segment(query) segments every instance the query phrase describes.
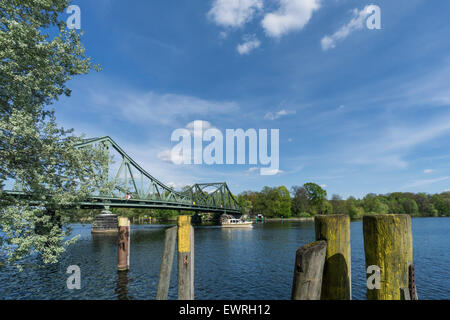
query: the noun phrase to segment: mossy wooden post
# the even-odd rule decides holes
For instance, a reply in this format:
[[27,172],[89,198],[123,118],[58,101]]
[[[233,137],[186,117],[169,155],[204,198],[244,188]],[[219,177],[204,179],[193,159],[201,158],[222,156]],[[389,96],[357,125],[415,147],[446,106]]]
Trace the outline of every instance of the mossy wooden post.
[[118,243],[118,271],[124,271],[129,270],[130,258],[130,223],[129,219],[124,217],[120,217],[118,224],[119,228]]
[[413,256],[412,247],[412,242],[411,219],[409,215],[365,215],[363,219],[364,247],[365,253],[366,271],[369,266],[374,265],[380,267],[380,289],[367,289],[367,298],[370,300],[402,300],[402,288],[409,288],[409,266],[411,265]]
[[294,300],[320,300],[321,296],[321,292],[323,269],[325,261],[327,244],[326,241],[318,241],[304,246],[297,250],[294,271],[294,276],[291,299]]
[[191,216],[179,216],[178,219],[178,300],[194,300],[194,260],[193,247],[194,243],[193,238],[193,229],[191,225]]
[[157,291],[156,300],[167,300],[170,282],[172,268],[175,251],[176,240],[177,234],[177,226],[170,228],[165,231],[165,237],[163,253],[161,264]]
[[327,242],[326,256],[322,281],[321,300],[351,300],[351,260],[350,237],[350,218],[346,215],[320,215],[315,217],[315,227],[316,241],[323,240]]

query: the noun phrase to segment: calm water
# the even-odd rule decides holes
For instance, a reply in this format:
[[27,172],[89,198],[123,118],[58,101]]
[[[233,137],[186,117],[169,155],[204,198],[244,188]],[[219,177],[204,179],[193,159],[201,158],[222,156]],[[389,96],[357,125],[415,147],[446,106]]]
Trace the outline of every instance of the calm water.
[[[91,236],[90,225],[73,225],[73,233],[81,235],[80,241],[70,247],[59,264],[43,268],[28,267],[24,272],[20,273],[9,267],[0,268],[0,299],[155,299],[165,226],[158,225],[132,226],[131,243],[131,269],[129,273],[121,274],[116,273],[117,253],[117,236]],[[301,246],[314,240],[314,224],[310,222],[261,223],[251,230],[224,230],[218,227],[196,227],[195,232],[195,299],[290,299],[295,251]],[[416,282],[420,299],[450,299],[450,218],[419,218],[413,220],[414,261],[416,269]],[[365,299],[365,283],[363,242],[361,222],[352,222],[351,227],[353,299]],[[81,290],[67,290],[66,285],[67,275],[66,270],[69,265],[77,265],[81,268],[82,286]],[[169,299],[176,299],[176,258],[175,258],[169,295]]]

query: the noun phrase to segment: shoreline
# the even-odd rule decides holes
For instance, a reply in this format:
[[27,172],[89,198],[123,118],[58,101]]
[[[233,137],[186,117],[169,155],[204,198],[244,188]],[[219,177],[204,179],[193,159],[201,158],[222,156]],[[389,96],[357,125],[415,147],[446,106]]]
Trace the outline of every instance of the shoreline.
[[[314,217],[291,217],[289,218],[266,218],[265,217],[264,222],[290,221],[314,221]],[[175,216],[175,218],[164,219],[158,218],[154,218],[151,224],[156,224],[160,223],[164,224],[167,223],[171,224],[176,223],[177,220]],[[90,220],[78,221],[72,221],[68,223],[70,224],[92,224],[93,220],[94,219],[88,219]],[[450,218],[450,217],[444,216],[431,217],[425,216],[411,216],[411,219],[426,218]],[[358,221],[362,221],[362,217],[361,217],[357,219],[351,219],[351,222]],[[251,221],[255,222],[257,221],[254,217]],[[206,222],[213,223],[213,221],[204,221]],[[131,223],[134,224],[139,225],[140,223]],[[141,223],[143,224],[149,224],[147,223]]]
[[[289,218],[264,218],[263,222],[267,222],[284,221],[314,221],[314,217],[291,217]],[[253,221],[257,221],[256,219],[250,219]],[[261,220],[257,220],[259,221]]]

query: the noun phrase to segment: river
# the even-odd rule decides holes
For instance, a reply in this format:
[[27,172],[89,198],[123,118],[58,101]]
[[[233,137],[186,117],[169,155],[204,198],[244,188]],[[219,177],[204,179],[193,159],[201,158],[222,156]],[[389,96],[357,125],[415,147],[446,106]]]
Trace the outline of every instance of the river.
[[[132,225],[131,242],[130,272],[120,274],[116,273],[117,255],[117,235],[90,235],[90,225],[74,224],[72,234],[79,234],[80,238],[76,244],[70,246],[58,264],[44,267],[26,266],[22,273],[9,266],[0,268],[0,299],[155,299],[164,235],[164,225]],[[259,223],[252,229],[223,229],[213,226],[195,227],[195,299],[258,299],[290,299],[295,253],[298,248],[314,240],[314,222],[288,222]],[[419,299],[450,299],[450,218],[416,218],[412,220],[414,260]],[[351,222],[352,286],[353,299],[365,299],[365,273],[362,229],[362,222]],[[66,286],[67,277],[66,270],[69,265],[78,265],[81,270],[81,290],[69,290]],[[169,299],[177,299],[176,281],[176,258],[175,258],[169,295]]]

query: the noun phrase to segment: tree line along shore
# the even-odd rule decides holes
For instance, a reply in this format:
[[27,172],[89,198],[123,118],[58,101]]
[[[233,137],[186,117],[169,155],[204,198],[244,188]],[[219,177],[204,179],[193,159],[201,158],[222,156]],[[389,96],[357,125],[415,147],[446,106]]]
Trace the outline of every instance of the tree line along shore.
[[[244,191],[235,197],[242,208],[242,214],[253,218],[261,214],[267,219],[290,219],[311,218],[320,214],[342,214],[349,215],[352,220],[360,219],[364,214],[407,214],[413,217],[450,217],[450,191],[437,194],[398,192],[387,194],[378,194],[371,193],[360,199],[353,197],[343,199],[338,195],[328,196],[326,190],[314,183],[307,183],[302,186],[293,186],[290,191],[286,186],[272,187],[265,186],[260,192],[250,191]],[[145,217],[150,217],[160,220],[170,220],[175,218],[180,214],[193,214],[186,211],[150,209],[130,209],[114,208],[110,210],[116,214],[136,220]],[[99,210],[80,210],[70,220],[75,221],[91,221]]]

